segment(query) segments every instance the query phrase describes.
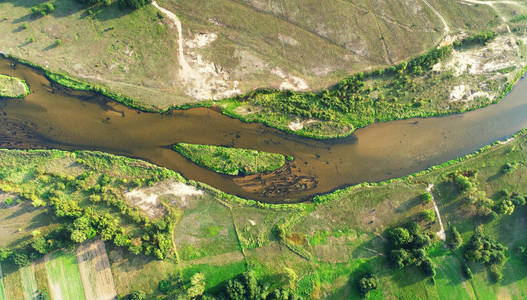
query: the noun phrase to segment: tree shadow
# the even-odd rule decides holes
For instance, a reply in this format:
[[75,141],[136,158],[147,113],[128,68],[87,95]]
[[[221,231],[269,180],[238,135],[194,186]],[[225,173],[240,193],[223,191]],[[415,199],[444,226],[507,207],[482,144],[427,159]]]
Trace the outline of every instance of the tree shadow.
[[423,202],[420,196],[415,196],[417,197],[410,198],[409,200],[405,201],[402,203],[397,207],[396,207],[394,211],[397,213],[400,213],[408,211],[417,206],[423,203]]

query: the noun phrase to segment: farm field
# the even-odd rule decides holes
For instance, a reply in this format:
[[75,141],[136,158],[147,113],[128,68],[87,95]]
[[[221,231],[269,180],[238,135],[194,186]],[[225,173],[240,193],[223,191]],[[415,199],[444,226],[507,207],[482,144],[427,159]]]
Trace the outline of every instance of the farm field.
[[21,275],[21,280],[24,291],[24,295],[26,299],[36,299],[38,294],[38,288],[36,279],[33,266],[31,263],[29,266],[26,266],[19,269],[20,277]]
[[52,298],[67,300],[80,300],[85,299],[84,291],[76,255],[72,253],[68,253],[60,251],[51,254],[45,258],[48,276],[50,292]]
[[77,260],[84,290],[85,298],[87,300],[106,300],[115,299],[117,295],[115,289],[114,282],[104,243],[100,240],[95,241],[78,246],[76,252]]

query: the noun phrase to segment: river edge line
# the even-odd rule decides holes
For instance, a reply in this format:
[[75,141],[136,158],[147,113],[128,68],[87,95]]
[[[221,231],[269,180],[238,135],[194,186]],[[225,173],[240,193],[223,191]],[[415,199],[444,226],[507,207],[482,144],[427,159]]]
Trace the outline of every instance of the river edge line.
[[[401,117],[393,116],[380,121],[378,120],[361,127],[354,128],[343,134],[338,134],[329,136],[311,133],[303,130],[295,131],[285,127],[276,126],[267,120],[251,120],[241,115],[234,112],[233,109],[222,108],[218,106],[222,104],[228,106],[245,95],[240,95],[234,98],[228,98],[216,101],[210,100],[182,105],[176,106],[171,106],[165,109],[157,109],[153,106],[149,107],[142,105],[134,99],[125,95],[111,91],[102,86],[76,79],[66,74],[58,72],[54,72],[42,66],[29,61],[0,51],[3,58],[26,65],[42,73],[50,81],[65,87],[81,91],[88,91],[98,93],[124,105],[143,112],[158,113],[166,113],[175,110],[186,110],[201,107],[212,109],[219,109],[222,114],[233,119],[237,119],[246,123],[261,123],[268,127],[301,137],[319,140],[327,140],[338,139],[348,137],[357,130],[376,123],[417,118],[423,118],[438,117],[461,114],[501,102],[517,83],[527,72],[527,66],[515,73],[513,79],[504,84],[501,92],[489,103],[461,109],[456,111],[444,112],[430,112],[414,111],[408,115]],[[362,74],[366,75],[376,73],[375,69]],[[346,78],[353,76],[349,74]],[[378,69],[385,70],[389,68]]]

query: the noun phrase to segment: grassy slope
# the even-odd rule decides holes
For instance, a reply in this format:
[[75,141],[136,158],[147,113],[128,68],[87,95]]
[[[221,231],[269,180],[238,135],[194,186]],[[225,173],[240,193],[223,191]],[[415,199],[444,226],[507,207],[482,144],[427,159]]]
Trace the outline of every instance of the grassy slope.
[[[84,299],[84,291],[81,280],[77,262],[76,255],[71,253],[65,253],[60,251],[50,255],[49,261],[46,262],[46,267],[50,284],[58,286],[57,291],[61,291],[61,295],[52,295],[52,297],[63,299],[79,300]],[[52,287],[50,291],[54,291]]]
[[29,89],[24,81],[20,79],[13,77],[0,74],[0,97],[16,98],[25,96],[29,93]]
[[285,162],[285,157],[281,154],[269,153],[253,150],[232,148],[209,145],[201,145],[181,143],[174,146],[174,149],[195,163],[220,173],[231,175],[247,175],[273,171],[283,166]]
[[[321,6],[319,1],[288,1],[285,5],[278,1],[186,1],[166,0],[159,3],[175,12],[182,20],[185,40],[193,39],[200,32],[218,33],[218,39],[209,46],[201,49],[186,49],[188,57],[203,56],[207,61],[211,61],[228,74],[229,82],[239,81],[242,92],[265,86],[279,87],[283,80],[269,71],[279,66],[285,73],[304,77],[311,89],[319,89],[329,85],[348,73],[403,60],[422,52],[436,43],[443,35],[441,22],[423,2],[393,4],[389,1],[380,1],[373,6],[368,1],[352,2],[342,0]],[[167,18],[159,19],[154,7],[149,6],[134,12],[119,10],[114,6],[104,9],[93,9],[91,16],[84,7],[72,0],[51,0],[57,9],[51,15],[37,18],[31,15],[29,8],[41,2],[36,0],[24,1],[9,0],[0,3],[2,36],[2,51],[103,86],[136,99],[144,106],[161,108],[196,101],[185,95],[186,88],[177,76],[176,31]],[[460,22],[459,29],[476,30],[491,27],[488,23],[490,9],[485,6],[463,7],[464,13],[446,17],[450,23]],[[56,40],[61,40],[61,45],[55,46]]]

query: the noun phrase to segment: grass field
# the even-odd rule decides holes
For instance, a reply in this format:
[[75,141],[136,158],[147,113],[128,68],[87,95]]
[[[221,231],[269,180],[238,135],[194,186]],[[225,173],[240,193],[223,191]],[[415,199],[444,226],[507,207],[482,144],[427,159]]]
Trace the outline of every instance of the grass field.
[[96,240],[79,246],[76,251],[77,260],[84,289],[86,300],[111,299],[117,298],[112,274],[104,242],[100,240]]
[[11,300],[26,300],[24,293],[24,288],[22,284],[21,277],[17,267],[12,264],[8,262],[2,262],[3,282],[5,290],[6,299]]
[[281,167],[285,164],[285,159],[284,155],[275,153],[270,153],[253,150],[233,148],[209,145],[200,145],[183,143],[179,143],[174,146],[174,149],[195,163],[220,173],[231,175],[248,175],[273,171]]
[[59,251],[48,255],[46,263],[46,267],[48,275],[49,284],[51,297],[53,298],[67,300],[81,300],[85,299],[84,291],[78,264],[76,254]]

